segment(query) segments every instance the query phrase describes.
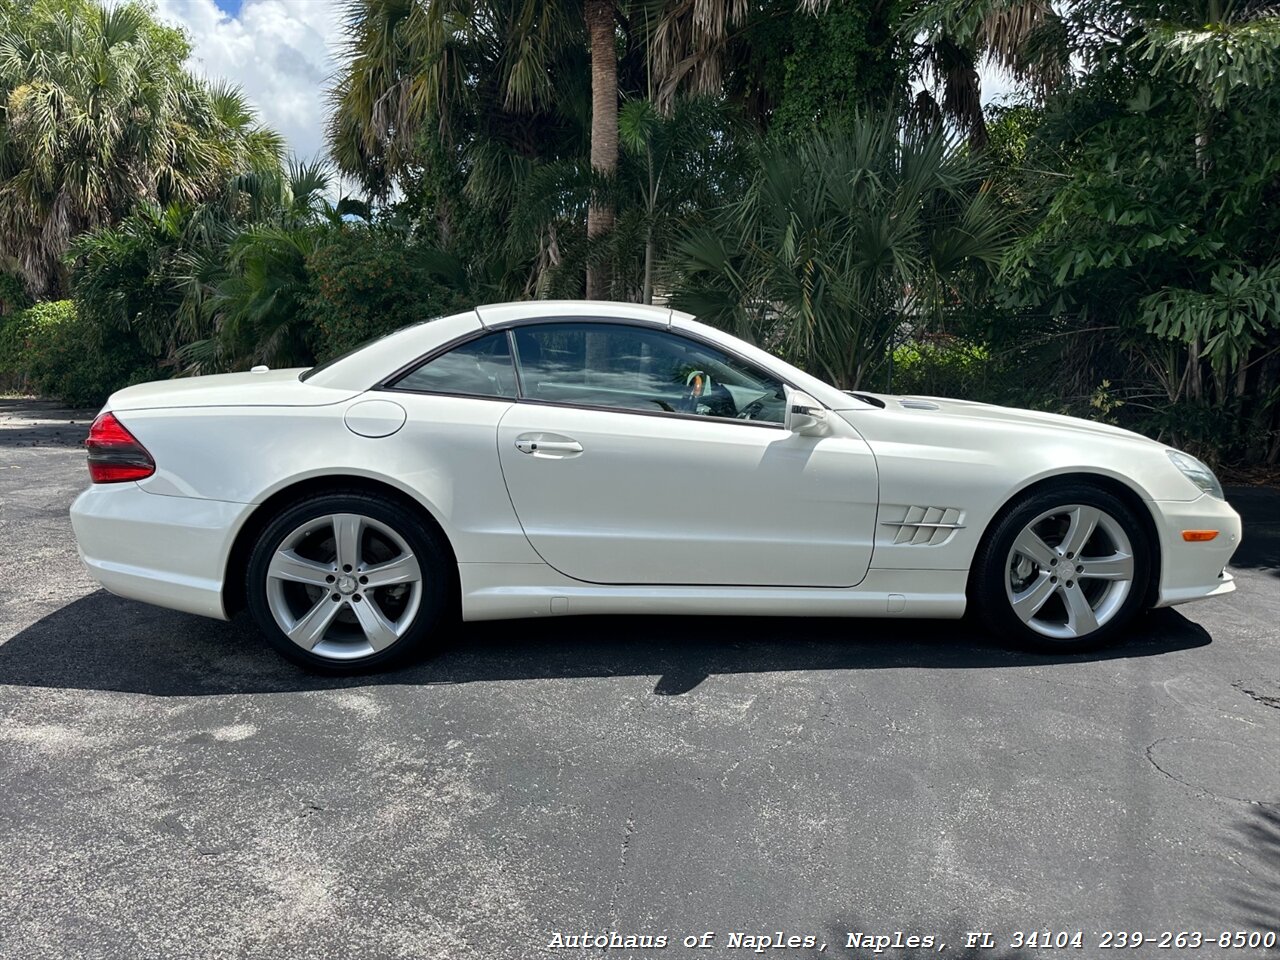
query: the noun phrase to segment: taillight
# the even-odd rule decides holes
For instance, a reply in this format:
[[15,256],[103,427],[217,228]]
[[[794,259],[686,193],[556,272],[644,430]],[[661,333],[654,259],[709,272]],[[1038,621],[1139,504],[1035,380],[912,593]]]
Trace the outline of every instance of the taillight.
[[86,442],[89,472],[93,483],[108,483],[141,480],[155,473],[155,462],[149,453],[137,440],[110,412],[104,412],[98,416],[92,425]]

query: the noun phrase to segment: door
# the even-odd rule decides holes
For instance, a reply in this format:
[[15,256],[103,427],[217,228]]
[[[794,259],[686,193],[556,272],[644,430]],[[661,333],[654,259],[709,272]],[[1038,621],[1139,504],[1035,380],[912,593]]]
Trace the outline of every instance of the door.
[[522,399],[506,411],[498,426],[499,459],[515,512],[532,546],[549,565],[578,580],[615,584],[696,584],[848,587],[861,582],[871,560],[878,482],[871,450],[838,416],[828,436],[802,436],[784,430],[785,387],[777,378],[737,357],[667,330],[616,323],[564,322],[515,327],[514,338]]

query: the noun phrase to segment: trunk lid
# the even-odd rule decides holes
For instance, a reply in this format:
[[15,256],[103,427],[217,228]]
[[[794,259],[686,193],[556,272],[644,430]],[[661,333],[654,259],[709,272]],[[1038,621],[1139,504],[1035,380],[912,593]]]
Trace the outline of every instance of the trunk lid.
[[298,379],[305,367],[257,372],[210,375],[149,382],[125,388],[111,395],[104,409],[119,411],[165,408],[238,406],[275,406],[294,407],[317,406],[341,402],[359,395],[360,391],[343,388],[322,387]]

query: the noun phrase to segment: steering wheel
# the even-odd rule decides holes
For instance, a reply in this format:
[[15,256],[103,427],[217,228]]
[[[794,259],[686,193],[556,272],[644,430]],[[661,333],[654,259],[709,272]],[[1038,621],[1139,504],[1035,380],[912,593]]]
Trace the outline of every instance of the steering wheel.
[[738,419],[749,420],[756,419],[763,411],[763,398],[751,402],[736,415]]

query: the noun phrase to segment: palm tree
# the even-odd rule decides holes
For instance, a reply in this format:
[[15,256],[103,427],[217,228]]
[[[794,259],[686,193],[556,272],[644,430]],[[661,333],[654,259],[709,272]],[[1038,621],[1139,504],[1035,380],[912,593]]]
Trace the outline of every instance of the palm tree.
[[[914,44],[917,78],[925,83],[912,109],[917,120],[951,118],[968,134],[970,146],[979,150],[987,145],[987,130],[982,106],[978,65],[985,61],[1004,69],[1038,98],[1043,98],[1059,84],[1069,68],[1066,23],[1048,0],[924,0],[904,18],[900,31],[906,41]],[[822,0],[804,0],[812,6]]]
[[[747,0],[641,0],[633,5],[630,19],[644,46],[648,80],[648,100],[668,112],[679,89],[699,94],[720,91],[719,65],[729,27],[746,18]],[[584,15],[591,54],[591,168],[596,177],[606,182],[615,176],[618,165],[619,133],[618,40],[615,0],[584,0]],[[616,218],[615,208],[597,192],[588,211],[587,240],[596,242],[613,230]],[[590,299],[608,299],[612,285],[607,262],[588,261],[585,295]],[[646,234],[646,303],[651,295],[652,233]]]
[[[590,161],[592,170],[599,176],[609,178],[616,172],[618,158],[618,60],[615,13],[613,0],[584,0],[584,19],[588,32],[591,66],[591,114]],[[613,229],[615,213],[612,206],[597,199],[593,201],[588,211],[587,234],[589,240],[596,240]],[[588,299],[603,299],[608,297],[609,283],[608,273],[598,265],[588,265],[586,277],[586,295]]]
[[311,288],[306,259],[322,244],[326,230],[342,229],[342,218],[326,197],[332,177],[325,163],[292,161],[285,172],[256,173],[232,180],[212,212],[213,219],[222,219],[225,246],[188,259],[190,295],[211,329],[208,339],[192,342],[180,351],[190,370],[201,372],[249,363],[287,365],[309,362],[307,306]]
[[[733,28],[746,21],[751,5],[744,0],[642,0],[632,15],[633,22],[643,31],[649,78],[648,98],[662,111],[669,110],[677,93],[682,91],[695,95],[713,95],[721,92],[723,59]],[[808,2],[812,13],[826,7],[826,2]]]
[[[720,63],[729,28],[745,19],[749,4],[744,0],[638,0],[629,18],[644,44],[649,80],[648,100],[668,112],[678,91],[685,90],[697,94],[720,92]],[[617,173],[619,145],[618,26],[614,0],[584,0],[584,16],[591,54],[591,167],[597,178],[607,181]],[[614,228],[616,213],[612,206],[597,194],[588,210],[588,241],[597,241]],[[610,278],[606,265],[590,261],[587,270],[586,294],[589,299],[602,299],[610,296]],[[646,280],[646,296],[651,295],[651,282]],[[651,249],[647,248],[646,263],[651,264]]]
[[327,135],[338,170],[358,178],[373,195],[385,198],[423,163],[422,138],[430,133],[450,149],[493,127],[510,128],[515,117],[555,114],[561,93],[556,82],[570,48],[581,40],[581,17],[574,18],[572,5],[523,0],[348,0],[345,19],[347,61],[328,94],[333,107]]
[[729,122],[722,104],[707,97],[678,97],[664,115],[650,100],[632,100],[623,105],[619,119],[619,133],[627,158],[627,170],[633,174],[636,201],[629,204],[623,218],[639,220],[634,233],[642,236],[643,254],[640,302],[653,303],[656,265],[683,226],[687,226],[699,212],[723,203],[726,184],[737,185],[741,155],[735,123]]
[[373,197],[385,201],[398,192],[412,199],[424,198],[423,211],[434,221],[419,224],[435,242],[449,247],[466,228],[468,209],[478,206],[498,225],[523,179],[541,163],[585,155],[589,102],[584,98],[587,69],[580,6],[531,0],[352,0],[346,9],[347,63],[330,92],[333,105],[328,136],[338,170],[359,180]]
[[218,196],[196,206],[174,202],[163,207],[143,202],[118,223],[80,236],[70,246],[74,292],[80,312],[103,326],[126,331],[164,365],[203,373],[250,361],[282,362],[307,359],[302,315],[308,288],[305,260],[326,229],[341,229],[346,217],[361,213],[359,205],[340,200],[336,206],[326,199],[331,177],[324,164],[292,162],[286,170],[253,170],[229,179]]
[[[491,0],[471,4],[458,0],[350,0],[346,18],[348,62],[331,93],[334,109],[328,135],[339,170],[359,177],[373,193],[386,197],[395,183],[422,163],[421,137],[433,129],[446,151],[464,140],[465,166],[477,155],[495,155],[493,131],[509,128],[515,115],[551,124],[578,112],[572,93],[576,51],[584,45],[590,55],[589,163],[597,181],[608,184],[618,167],[619,54],[628,29],[644,38],[652,91],[670,100],[677,89],[709,90],[715,87],[717,58],[730,26],[745,16],[746,0],[644,0],[621,10],[616,0]],[[523,143],[509,136],[499,144],[521,161],[569,158],[558,148],[567,131],[539,129],[543,143]],[[607,189],[594,189],[587,207],[587,236],[597,241],[613,228],[616,213]],[[586,288],[588,297],[608,297],[612,285],[606,263],[587,263]]]
[[0,247],[0,258],[16,261],[32,294],[55,294],[66,286],[60,260],[73,236],[119,220],[139,201],[196,203],[210,194],[233,168],[278,164],[280,138],[259,128],[240,94],[229,88],[208,89],[183,69],[189,47],[178,31],[159,25],[140,3],[104,6],[92,0],[37,0],[29,9],[0,8]]
[[674,265],[672,303],[772,349],[843,387],[861,386],[886,358],[886,345],[903,322],[937,323],[950,302],[968,299],[972,286],[982,284],[1008,246],[1011,216],[986,186],[984,167],[944,133],[902,128],[895,118],[860,119],[850,131],[764,149],[746,195],[723,209],[717,224],[694,232],[681,244]]

